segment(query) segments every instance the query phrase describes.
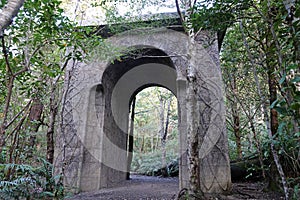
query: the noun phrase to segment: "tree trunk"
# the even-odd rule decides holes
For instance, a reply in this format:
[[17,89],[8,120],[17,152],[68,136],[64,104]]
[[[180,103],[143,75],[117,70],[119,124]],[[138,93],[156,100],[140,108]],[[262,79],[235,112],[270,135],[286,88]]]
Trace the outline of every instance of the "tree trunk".
[[166,167],[165,152],[165,142],[164,133],[165,135],[164,127],[164,123],[165,105],[165,101],[162,95],[163,94],[159,94],[158,99],[159,97],[159,129],[159,133],[161,141],[162,160],[162,169],[165,169],[162,171],[162,175],[165,176],[166,176],[167,173],[165,167]]
[[[274,63],[270,63],[268,66],[268,79],[269,91],[269,95],[270,105],[277,100],[277,82],[275,72]],[[271,133],[273,137],[277,132],[278,126],[279,124],[278,119],[278,115],[277,111],[273,108],[271,108],[270,111],[270,115]]]
[[53,164],[54,158],[54,135],[56,118],[58,113],[58,103],[55,102],[55,90],[56,86],[52,86],[54,87],[51,92],[50,103],[50,110],[49,123],[47,131],[47,136],[46,134],[47,140],[47,151],[46,158],[49,163]]
[[2,9],[0,13],[0,28],[1,34],[3,37],[3,32],[12,22],[14,17],[18,14],[19,10],[22,6],[24,2],[24,0],[9,0],[7,3]]
[[144,148],[145,150],[144,146],[145,148],[145,135],[142,135],[142,138],[140,152],[143,153],[144,153]]
[[254,123],[252,119],[250,119],[250,125],[253,135],[255,141],[256,147],[258,151],[258,155],[260,164],[262,171],[262,177],[265,178],[265,173],[263,159],[263,153],[262,151],[260,142],[257,136],[257,134],[255,128]]
[[151,145],[150,146],[152,154],[155,150],[155,141],[156,131],[153,132],[152,130],[150,133],[150,138],[151,136],[150,141]]
[[160,93],[159,100],[160,104],[159,105],[159,134],[161,139],[163,138],[164,132],[164,112],[165,102]]
[[[200,119],[199,112],[197,97],[197,92],[198,88],[197,81],[198,81],[193,63],[189,62],[187,80],[187,123],[188,131],[187,129],[188,145],[188,159],[189,181],[189,196],[192,200],[196,197],[203,197],[203,193],[200,187],[200,165],[199,152],[199,148],[202,144],[204,136],[199,132],[200,123],[199,120]],[[195,41],[193,37],[189,40],[189,51],[190,57],[195,57],[195,52],[194,46]]]
[[129,180],[130,178],[130,169],[132,161],[133,155],[132,156],[133,150],[133,139],[134,125],[135,107],[136,102],[136,98],[134,97],[132,102],[131,111],[130,124],[128,138],[127,159],[127,170],[126,179]]
[[167,168],[166,155],[166,146],[168,130],[169,124],[170,108],[171,103],[172,99],[172,97],[171,96],[168,100],[167,109],[166,119],[164,133],[162,136],[161,140],[162,150],[162,176],[164,177],[168,176]]
[[[276,49],[274,30],[273,20],[274,14],[272,11],[275,8],[272,8],[271,7],[267,9],[269,10],[268,17],[268,30],[272,32],[271,33],[267,32],[266,37],[267,50],[266,55],[266,59],[268,71],[268,78],[270,101],[270,105],[272,105],[277,99],[277,89],[276,70],[275,66],[277,62],[274,59],[275,55],[279,56],[278,57],[278,64],[281,65],[280,61],[281,59],[279,54],[280,52],[275,53],[276,51],[280,51],[280,49]],[[283,188],[285,193],[285,198],[288,200],[289,198],[289,194],[287,185],[285,175],[282,168],[277,151],[274,146],[274,137],[277,132],[279,124],[278,119],[278,115],[277,111],[273,108],[271,108],[270,113],[270,126],[269,139],[271,140],[271,144],[270,144],[275,164],[276,167],[282,181]],[[270,184],[275,183],[276,180],[272,179],[274,178],[274,174],[273,173],[270,177]],[[270,167],[275,169],[274,165]]]
[[240,121],[238,106],[237,98],[238,90],[237,86],[236,81],[235,75],[234,74],[231,83],[231,88],[233,93],[234,93],[232,105],[232,109],[233,126],[234,134],[236,139],[236,143],[237,149],[238,160],[241,160],[242,158],[242,151],[241,138]]
[[[193,7],[196,2],[190,0],[184,2],[186,11],[187,18],[183,19],[186,26],[186,30],[185,30],[189,37],[188,45],[188,55],[187,80],[187,121],[188,153],[188,159],[189,181],[189,188],[188,190],[190,199],[196,199],[204,196],[200,186],[200,169],[199,148],[202,144],[204,136],[198,131],[200,126],[199,121],[199,111],[197,98],[197,94],[198,88],[197,81],[198,81],[196,73],[195,65],[190,58],[196,57],[195,42],[195,36],[194,29],[189,21],[193,13]],[[176,0],[177,5],[178,1]]]
[[33,150],[36,145],[36,136],[35,134],[38,130],[41,124],[42,119],[41,119],[44,107],[44,106],[40,100],[41,99],[36,98],[32,100],[32,102],[28,116],[27,120],[25,124],[25,128],[24,129],[30,133],[29,138],[25,140],[27,144],[25,144],[29,147],[27,153],[27,157],[29,158],[33,156]]
[[[17,14],[22,6],[24,2],[24,0],[9,0],[3,7],[0,12],[0,37],[2,38],[2,42],[3,52],[6,59],[7,64],[8,64],[7,55],[6,48],[5,50],[4,38],[3,34],[5,29],[12,23],[13,19]],[[4,115],[2,123],[0,125],[0,155],[2,152],[2,148],[4,147],[5,143],[5,132],[7,127],[6,126],[6,120],[8,108],[9,107],[11,94],[8,94],[6,98],[6,106],[5,110],[3,114]],[[15,77],[12,72],[9,66],[7,66],[7,68],[11,77],[9,77],[8,92],[8,93],[12,91],[14,79]]]
[[[11,76],[9,77],[9,81],[7,85],[7,90],[8,90],[5,102],[5,106],[2,119],[2,123],[0,125],[0,153],[1,155],[4,145],[5,147],[5,143],[6,135],[5,137],[7,126],[7,119],[9,108],[10,106],[12,93],[13,89],[14,78],[15,77]],[[6,51],[4,48],[3,51]]]
[[[269,99],[270,105],[276,101],[277,99],[277,91],[275,70],[275,66],[274,66],[276,62],[274,62],[272,52],[274,53],[274,44],[271,42],[270,35],[266,38],[267,47],[266,58],[268,74]],[[277,111],[273,108],[271,108],[270,111],[270,127],[269,138],[271,141],[271,146],[270,146],[273,156],[274,160],[278,157],[276,152],[275,151],[273,143],[273,138],[276,133],[277,133],[278,125],[278,115]],[[269,184],[268,188],[272,190],[276,190],[278,189],[278,185],[277,181],[278,175],[276,172],[276,166],[272,163],[270,169],[270,174],[268,177]]]
[[[43,111],[44,106],[43,105],[41,101],[39,99],[35,98],[36,99],[33,99],[32,105],[30,109],[30,111],[26,125],[30,132],[31,133],[37,132],[41,124],[41,118]],[[36,137],[34,134],[30,134],[29,144],[30,148],[34,148],[36,141]]]
[[47,138],[47,149],[46,158],[49,163],[53,164],[54,158],[54,137],[55,121],[57,120],[55,120],[57,113],[57,109],[56,111],[52,111],[52,113],[50,113],[50,118],[49,125],[46,136]]

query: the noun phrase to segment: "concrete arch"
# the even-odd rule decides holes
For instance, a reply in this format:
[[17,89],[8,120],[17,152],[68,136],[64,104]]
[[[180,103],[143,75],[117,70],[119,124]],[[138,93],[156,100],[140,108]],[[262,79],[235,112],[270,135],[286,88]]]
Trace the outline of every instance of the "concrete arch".
[[107,187],[126,179],[127,165],[127,158],[126,154],[129,103],[131,96],[144,86],[153,84],[164,86],[176,94],[178,102],[180,154],[180,170],[179,174],[180,188],[188,187],[187,150],[187,114],[186,110],[187,64],[193,65],[196,71],[198,86],[195,94],[198,102],[197,107],[199,118],[200,129],[204,142],[199,146],[200,158],[201,189],[206,193],[230,191],[230,173],[227,142],[227,137],[225,129],[225,123],[221,73],[217,58],[218,52],[216,42],[212,42],[208,48],[203,48],[202,36],[194,45],[192,51],[189,47],[188,37],[183,33],[165,28],[157,28],[155,29],[141,29],[128,31],[107,39],[111,46],[117,47],[122,49],[124,55],[116,60],[113,51],[107,60],[102,60],[99,55],[95,54],[88,63],[74,63],[68,70],[72,71],[71,88],[67,98],[69,113],[63,117],[68,118],[67,131],[68,137],[74,135],[70,140],[67,151],[72,152],[72,156],[76,158],[72,164],[68,166],[68,173],[65,177],[65,185],[74,186],[83,191],[96,190],[103,187]]
[[120,128],[124,131],[128,131],[128,121],[123,120],[127,118],[129,105],[132,94],[133,94],[141,87],[152,84],[162,85],[170,90],[176,95],[176,71],[170,67],[160,64],[152,63],[148,63],[135,67],[122,76],[115,86],[112,92],[112,97],[111,101],[112,107],[112,113],[116,122]]
[[[126,178],[128,161],[126,161],[129,117],[129,108],[130,100],[135,93],[142,87],[149,85],[160,85],[169,89],[176,94],[177,92],[176,82],[177,76],[173,63],[169,57],[163,52],[161,50],[139,45],[139,49],[135,46],[138,52],[138,57],[129,52],[128,54],[133,56],[127,56],[119,62],[114,62],[106,67],[102,77],[103,92],[105,93],[105,105],[103,131],[104,129],[102,141],[103,140],[107,141],[101,145],[103,145],[102,149],[104,149],[101,162],[107,164],[103,168],[106,174],[115,174],[112,177],[113,181],[102,179],[102,185],[112,186],[114,181],[121,181]],[[147,56],[151,56],[146,59],[142,57],[140,59],[140,55]]]

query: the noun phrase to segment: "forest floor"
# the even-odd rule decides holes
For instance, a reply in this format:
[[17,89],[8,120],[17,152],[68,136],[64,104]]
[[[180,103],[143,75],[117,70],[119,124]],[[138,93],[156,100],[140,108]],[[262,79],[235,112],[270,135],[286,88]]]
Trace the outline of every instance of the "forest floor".
[[[74,196],[69,200],[100,200],[104,199],[107,200],[167,200],[176,199],[178,195],[178,178],[166,178],[154,177],[138,175],[131,175],[131,180],[125,181],[115,187],[102,189],[98,191],[94,192],[82,193]],[[207,199],[222,200],[257,199],[266,200],[273,199],[275,200],[284,199],[283,194],[275,192],[264,192],[265,185],[260,182],[240,182],[238,183],[233,183],[233,189],[231,194],[226,196],[220,196]]]

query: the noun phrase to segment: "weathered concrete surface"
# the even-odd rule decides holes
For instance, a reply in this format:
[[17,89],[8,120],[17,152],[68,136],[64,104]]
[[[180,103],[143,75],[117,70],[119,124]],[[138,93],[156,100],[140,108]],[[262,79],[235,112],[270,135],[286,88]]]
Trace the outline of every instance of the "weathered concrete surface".
[[[158,85],[169,88],[178,98],[180,158],[179,188],[188,187],[187,148],[186,77],[186,71],[188,64],[193,64],[196,69],[199,87],[197,93],[199,118],[201,133],[205,135],[203,145],[199,146],[200,154],[200,161],[201,187],[203,191],[208,193],[229,191],[231,186],[229,162],[222,87],[216,42],[212,41],[207,42],[206,34],[200,35],[195,50],[195,55],[188,60],[188,39],[185,34],[164,28],[156,29],[142,29],[129,31],[107,39],[111,47],[111,52],[103,51],[102,47],[94,50],[94,54],[87,63],[72,63],[67,70],[66,83],[66,97],[64,101],[62,128],[61,134],[57,138],[55,155],[58,160],[55,164],[57,171],[62,168],[65,175],[65,185],[78,191],[90,191],[114,185],[126,178],[127,164],[128,112],[131,99],[140,90],[151,85]],[[121,54],[116,50],[122,50],[122,57],[115,58],[116,54]],[[107,60],[103,60],[103,53],[108,56]],[[207,48],[201,46],[209,44]]]

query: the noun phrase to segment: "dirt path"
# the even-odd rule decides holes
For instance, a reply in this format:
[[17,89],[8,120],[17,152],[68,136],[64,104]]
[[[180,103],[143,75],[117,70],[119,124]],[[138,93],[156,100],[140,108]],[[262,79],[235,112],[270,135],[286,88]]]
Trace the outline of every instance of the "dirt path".
[[[82,193],[69,199],[71,200],[126,200],[167,200],[176,199],[178,192],[178,178],[165,178],[153,177],[138,175],[131,175],[132,180],[125,181],[119,185],[113,188],[102,189],[96,192]],[[210,199],[225,200],[237,200],[246,199],[265,200],[272,199],[277,200],[284,199],[282,194],[274,192],[264,192],[265,184],[258,182],[256,183],[234,183],[233,186],[232,194],[225,196],[221,195]]]
[[174,198],[178,191],[178,178],[163,178],[146,176],[136,175],[131,175],[131,180],[125,181],[118,186],[111,188],[102,189],[96,192],[88,193],[84,193],[74,196],[71,200],[103,200],[101,199],[110,200],[159,200],[165,200],[174,199]]

